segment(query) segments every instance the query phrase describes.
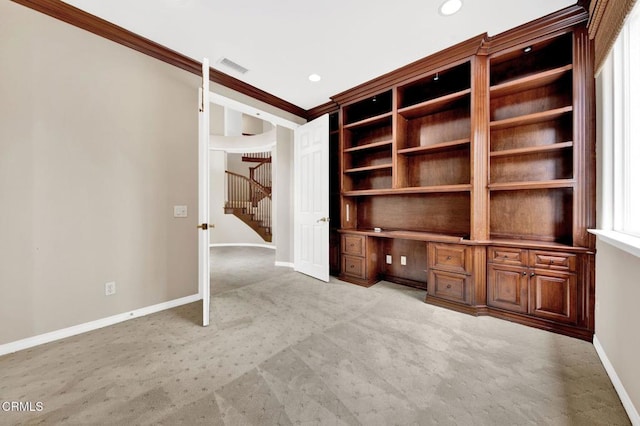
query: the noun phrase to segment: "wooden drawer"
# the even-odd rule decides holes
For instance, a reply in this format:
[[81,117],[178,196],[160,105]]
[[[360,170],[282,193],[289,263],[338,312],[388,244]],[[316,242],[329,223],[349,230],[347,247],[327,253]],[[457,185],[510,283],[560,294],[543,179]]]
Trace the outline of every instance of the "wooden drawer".
[[524,249],[515,248],[507,247],[493,247],[489,246],[488,249],[488,262],[516,265],[521,266],[526,266],[527,262],[527,256],[528,250]]
[[429,270],[428,293],[431,296],[446,299],[457,302],[468,303],[469,298],[468,295],[470,277],[464,274],[451,273],[451,272],[435,270]]
[[461,273],[470,273],[472,258],[469,246],[453,244],[429,243],[429,267],[444,270]]
[[343,234],[342,237],[342,253],[351,255],[360,256],[365,256],[366,250],[366,236],[361,235]]
[[358,257],[349,255],[342,255],[342,270],[343,274],[349,276],[362,279],[366,279],[366,259],[362,257]]
[[546,251],[531,250],[529,254],[529,266],[537,268],[542,268],[558,270],[572,271],[576,270],[576,254]]

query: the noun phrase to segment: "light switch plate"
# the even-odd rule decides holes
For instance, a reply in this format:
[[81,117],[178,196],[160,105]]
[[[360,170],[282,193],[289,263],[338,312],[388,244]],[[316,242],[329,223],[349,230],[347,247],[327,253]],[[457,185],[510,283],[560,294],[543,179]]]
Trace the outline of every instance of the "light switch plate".
[[174,208],[174,217],[177,218],[184,218],[188,217],[188,210],[186,205],[175,205]]
[[400,259],[401,266],[402,265],[406,266],[407,262],[407,260],[406,256],[401,256]]
[[388,264],[392,264],[392,256],[390,255],[386,255],[386,263]]

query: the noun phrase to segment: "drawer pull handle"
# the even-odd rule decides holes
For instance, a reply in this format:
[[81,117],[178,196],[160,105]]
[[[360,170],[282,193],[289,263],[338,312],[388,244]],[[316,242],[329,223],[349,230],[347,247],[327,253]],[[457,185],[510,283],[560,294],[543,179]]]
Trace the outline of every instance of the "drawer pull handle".
[[450,289],[451,288],[451,284],[448,284],[447,287],[447,289]]
[[550,264],[554,264],[554,260],[550,260]]
[[450,260],[453,258],[451,256],[446,256],[448,257],[445,259]]
[[356,265],[350,265],[350,267],[352,270],[355,266]]

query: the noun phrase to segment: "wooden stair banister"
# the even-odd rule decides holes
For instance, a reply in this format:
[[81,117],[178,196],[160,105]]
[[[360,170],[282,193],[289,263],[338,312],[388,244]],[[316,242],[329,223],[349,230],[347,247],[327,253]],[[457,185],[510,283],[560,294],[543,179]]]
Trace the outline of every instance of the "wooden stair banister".
[[242,156],[242,161],[245,162],[260,162],[258,163],[267,162],[271,162],[272,159],[270,151],[266,151],[264,152],[244,153]]
[[249,170],[250,175],[249,179],[261,186],[265,191],[271,194],[272,183],[271,162],[262,162],[254,167],[250,167]]
[[249,178],[253,181],[262,186],[266,192],[271,193],[272,182],[271,165],[272,159],[271,152],[267,151],[263,152],[245,153],[242,156],[242,162],[259,163],[253,167],[249,167]]
[[225,214],[233,214],[250,227],[266,241],[271,243],[272,239],[272,217],[271,194],[265,190],[262,186],[246,177],[237,173],[226,171],[227,189],[225,208]]

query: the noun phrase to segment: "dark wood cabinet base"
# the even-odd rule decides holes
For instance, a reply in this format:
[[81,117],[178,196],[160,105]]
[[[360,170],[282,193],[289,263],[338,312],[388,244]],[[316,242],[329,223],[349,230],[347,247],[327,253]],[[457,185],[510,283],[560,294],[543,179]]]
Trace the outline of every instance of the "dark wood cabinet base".
[[494,308],[487,308],[487,314],[493,317],[548,331],[549,331],[591,342],[593,341],[593,330],[572,326],[565,325],[557,322],[550,321],[543,319],[502,310]]
[[453,302],[439,298],[427,295],[425,299],[425,303],[441,307],[474,316],[489,316],[540,329],[553,332],[591,342],[593,341],[593,332],[592,330],[570,326],[522,314],[520,314],[486,306],[471,306],[460,303]]
[[342,281],[344,281],[353,284],[368,288],[380,281],[377,279],[372,281],[368,280],[360,279],[347,275],[343,274],[341,274],[337,277]]

